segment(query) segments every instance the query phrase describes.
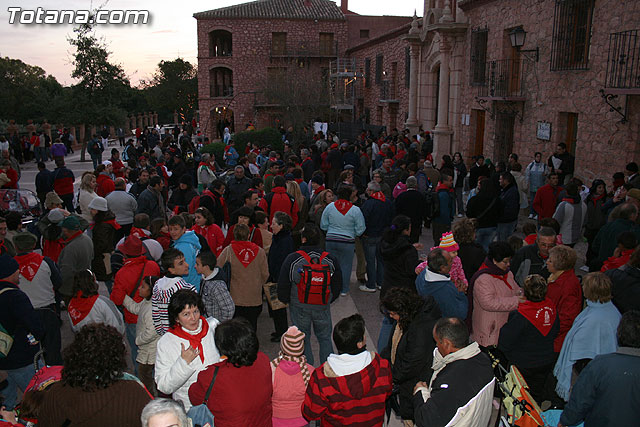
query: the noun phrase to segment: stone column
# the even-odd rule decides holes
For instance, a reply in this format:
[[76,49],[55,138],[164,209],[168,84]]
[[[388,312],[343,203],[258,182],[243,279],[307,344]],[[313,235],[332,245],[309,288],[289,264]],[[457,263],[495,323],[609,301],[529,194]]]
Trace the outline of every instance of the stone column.
[[438,100],[437,123],[434,132],[434,161],[439,161],[442,154],[449,154],[450,151],[451,131],[448,121],[449,109],[450,64],[451,50],[449,44],[443,39],[440,44],[440,55],[441,59],[440,68],[440,74],[438,92]]
[[142,130],[143,126],[143,118],[142,114],[138,114],[137,117],[137,127],[141,128]]
[[416,134],[419,128],[419,124],[417,115],[418,97],[418,76],[419,62],[420,46],[417,44],[411,44],[410,49],[410,76],[409,99],[409,105],[408,116],[406,126],[410,131],[412,135]]
[[154,112],[153,117],[154,122],[154,126],[155,126],[159,125],[158,114],[157,112]]
[[174,124],[178,124],[179,123],[178,120],[178,115],[177,111],[174,110],[173,116]]
[[83,143],[85,139],[86,128],[85,124],[80,124],[79,127],[79,129],[77,137],[77,143]]

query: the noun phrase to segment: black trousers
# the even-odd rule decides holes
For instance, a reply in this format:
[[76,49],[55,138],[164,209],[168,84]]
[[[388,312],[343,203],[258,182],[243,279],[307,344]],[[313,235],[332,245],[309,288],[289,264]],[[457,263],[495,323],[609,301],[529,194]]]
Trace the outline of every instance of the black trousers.
[[249,321],[255,331],[257,331],[257,321],[259,316],[262,311],[262,304],[258,306],[236,306],[235,311],[234,318],[242,317]]
[[41,323],[44,327],[44,335],[41,340],[42,347],[44,351],[44,358],[47,365],[62,365],[63,363],[61,352],[61,342],[60,321],[55,309],[55,304],[34,310],[39,314]]

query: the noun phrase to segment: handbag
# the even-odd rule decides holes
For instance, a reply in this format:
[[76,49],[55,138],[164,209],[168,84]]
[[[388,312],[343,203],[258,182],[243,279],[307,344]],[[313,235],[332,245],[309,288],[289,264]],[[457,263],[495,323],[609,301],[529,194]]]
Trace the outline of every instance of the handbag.
[[[12,347],[14,340],[10,333],[0,324],[0,358],[7,357]],[[8,287],[0,290],[0,294],[1,294],[7,291],[16,290],[13,288]]]
[[199,405],[193,407],[188,410],[187,416],[192,422],[192,427],[214,427],[214,417],[207,405],[208,400],[217,376],[219,368],[219,366],[216,366],[214,371],[212,380],[207,390],[203,403]]

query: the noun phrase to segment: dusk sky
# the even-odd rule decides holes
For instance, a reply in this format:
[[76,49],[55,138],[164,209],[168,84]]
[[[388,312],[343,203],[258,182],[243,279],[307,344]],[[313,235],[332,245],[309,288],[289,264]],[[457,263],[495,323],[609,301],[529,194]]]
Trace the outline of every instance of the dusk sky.
[[[111,60],[122,65],[134,86],[142,79],[150,79],[160,60],[172,60],[180,56],[196,65],[197,58],[196,20],[192,17],[193,13],[247,2],[240,0],[190,0],[179,2],[164,0],[142,0],[138,1],[110,0],[103,9],[112,10],[149,10],[151,17],[149,24],[127,25],[102,25],[97,27],[97,36],[105,38],[112,53]],[[39,6],[46,10],[74,10],[91,9],[105,3],[86,0],[68,0],[64,1],[0,0],[0,56],[19,59],[31,65],[40,66],[64,85],[74,84],[70,76],[72,69],[72,50],[67,40],[73,33],[73,26],[68,24],[61,25],[9,24],[9,7],[20,7],[24,10],[34,10]],[[362,15],[386,15],[411,16],[416,9],[419,16],[423,13],[423,2],[419,0],[349,0],[349,9]],[[341,0],[335,0],[339,5]]]

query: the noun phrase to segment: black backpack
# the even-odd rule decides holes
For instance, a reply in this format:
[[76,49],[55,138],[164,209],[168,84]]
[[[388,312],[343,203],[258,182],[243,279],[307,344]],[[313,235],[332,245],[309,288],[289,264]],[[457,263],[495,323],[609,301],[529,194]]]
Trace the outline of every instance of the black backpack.
[[440,201],[438,192],[434,190],[430,189],[425,194],[427,205],[427,212],[426,214],[427,218],[431,220],[440,215]]

